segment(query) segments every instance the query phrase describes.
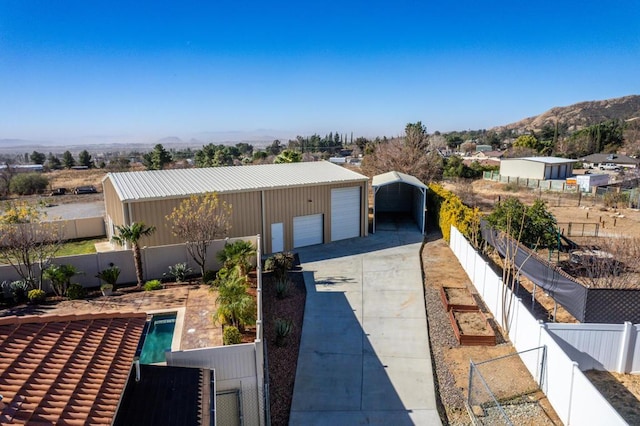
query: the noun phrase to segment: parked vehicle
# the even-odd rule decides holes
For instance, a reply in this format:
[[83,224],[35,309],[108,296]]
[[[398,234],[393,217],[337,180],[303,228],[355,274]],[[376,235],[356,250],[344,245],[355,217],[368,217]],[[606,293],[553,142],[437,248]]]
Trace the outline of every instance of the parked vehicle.
[[67,193],[67,189],[65,188],[58,188],[51,191],[50,196],[59,196],[64,195]]
[[605,163],[599,165],[600,170],[610,170],[619,171],[620,169],[620,168],[617,164],[613,163]]
[[86,186],[76,187],[74,190],[74,194],[86,194],[97,193],[97,192],[96,188],[92,185],[88,185],[90,186]]

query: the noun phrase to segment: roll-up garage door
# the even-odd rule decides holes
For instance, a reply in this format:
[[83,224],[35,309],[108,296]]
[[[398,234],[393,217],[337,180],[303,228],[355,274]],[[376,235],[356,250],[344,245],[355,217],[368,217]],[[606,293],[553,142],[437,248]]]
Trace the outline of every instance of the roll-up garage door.
[[361,187],[350,187],[348,188],[335,188],[331,190],[331,241],[335,241],[360,236],[361,202],[360,191]]
[[293,242],[294,248],[301,247],[323,243],[323,214],[317,214],[315,215],[299,216],[293,218]]

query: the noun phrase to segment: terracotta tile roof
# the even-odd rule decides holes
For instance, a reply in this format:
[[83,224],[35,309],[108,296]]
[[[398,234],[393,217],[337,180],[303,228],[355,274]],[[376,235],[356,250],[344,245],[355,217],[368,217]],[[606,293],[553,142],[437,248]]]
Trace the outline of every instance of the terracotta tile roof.
[[3,396],[4,407],[0,407],[0,424],[12,423],[21,424],[111,424],[129,375],[135,353],[146,319],[146,313],[103,313],[96,314],[53,316],[7,317],[0,318],[0,392]]

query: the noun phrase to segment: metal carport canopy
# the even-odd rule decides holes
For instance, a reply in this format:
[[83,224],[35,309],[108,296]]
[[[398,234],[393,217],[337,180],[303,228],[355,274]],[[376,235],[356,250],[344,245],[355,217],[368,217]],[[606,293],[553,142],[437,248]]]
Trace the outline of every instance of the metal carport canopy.
[[422,195],[421,207],[422,206],[420,213],[422,217],[419,225],[422,235],[425,231],[425,216],[426,196],[427,186],[416,177],[400,172],[393,171],[374,176],[372,180],[372,187],[374,192],[373,203],[373,231],[375,234],[376,224],[376,196],[379,189],[384,186],[396,183],[403,183],[418,188]]

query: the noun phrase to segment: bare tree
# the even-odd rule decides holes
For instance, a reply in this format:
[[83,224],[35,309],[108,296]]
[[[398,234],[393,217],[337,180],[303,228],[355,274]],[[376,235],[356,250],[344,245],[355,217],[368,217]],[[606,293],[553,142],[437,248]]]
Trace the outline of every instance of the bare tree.
[[206,270],[205,266],[208,246],[212,240],[218,239],[226,236],[231,228],[231,215],[232,207],[225,202],[219,200],[216,193],[209,193],[202,195],[194,195],[182,201],[166,218],[170,225],[172,233],[185,242],[189,253],[200,269],[203,276]]
[[439,179],[442,175],[443,162],[441,158],[437,153],[433,152],[428,153],[414,144],[410,144],[401,139],[394,139],[387,142],[377,144],[373,153],[365,156],[362,163],[362,169],[366,175],[371,176],[392,171],[396,171],[408,174],[416,177],[424,182],[428,182]]
[[608,237],[597,241],[597,248],[589,248],[572,252],[570,261],[563,264],[565,269],[585,285],[595,288],[640,288],[638,276],[640,272],[640,238],[624,238]]
[[43,272],[49,265],[63,243],[63,228],[58,224],[44,220],[46,216],[34,206],[23,203],[8,204],[4,212],[0,217],[0,261],[11,266],[24,281],[33,288],[42,289],[42,278]]

